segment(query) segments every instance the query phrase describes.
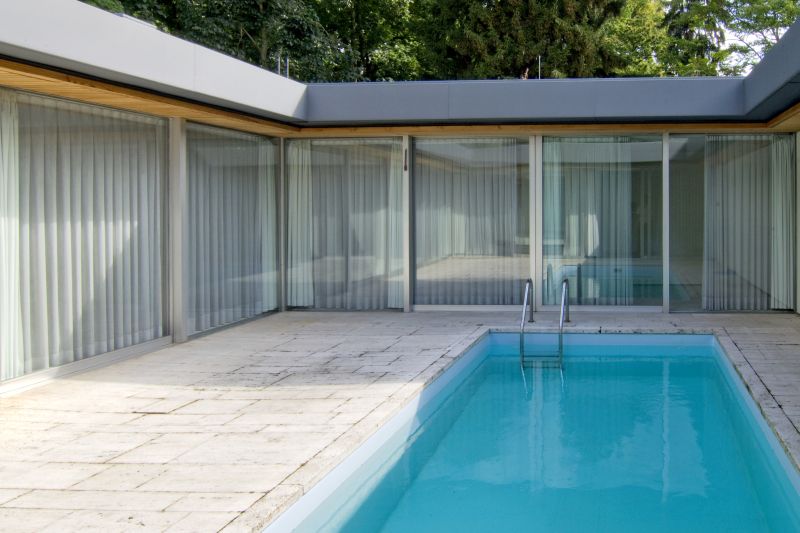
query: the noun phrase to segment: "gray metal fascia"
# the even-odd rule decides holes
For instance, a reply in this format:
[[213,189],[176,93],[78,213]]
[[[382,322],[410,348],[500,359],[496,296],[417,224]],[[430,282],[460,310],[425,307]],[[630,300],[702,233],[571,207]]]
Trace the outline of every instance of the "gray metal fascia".
[[753,69],[746,79],[744,84],[745,112],[748,117],[755,120],[763,120],[768,119],[800,100],[800,21],[796,21],[787,31],[780,40]]
[[176,96],[290,122],[301,121],[306,119],[305,85],[224,55],[164,33],[145,23],[104,11],[75,0],[0,0],[0,54],[14,58]]
[[742,78],[621,78],[615,79],[520,80],[328,84],[311,84],[307,89],[308,108],[307,123],[311,125],[356,124],[534,122],[627,121],[718,120],[735,120],[743,114]]

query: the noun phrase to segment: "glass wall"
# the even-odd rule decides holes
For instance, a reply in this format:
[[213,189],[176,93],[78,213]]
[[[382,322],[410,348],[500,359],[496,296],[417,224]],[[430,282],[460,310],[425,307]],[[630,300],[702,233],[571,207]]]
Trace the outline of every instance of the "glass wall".
[[163,120],[32,95],[0,90],[0,313],[0,379],[11,378],[165,336],[164,211],[166,132]]
[[278,308],[277,251],[276,143],[265,138],[211,127],[189,124],[187,128],[188,242],[188,306],[186,313],[189,334],[199,332],[260,314]]
[[480,138],[452,139],[418,139],[414,141],[413,187],[416,255],[416,275],[414,283],[414,303],[459,305],[482,304],[520,304],[525,280],[530,274],[528,140],[513,138]]
[[365,310],[403,307],[402,222],[402,145],[400,139],[338,139],[334,140],[296,140],[287,142],[287,255],[288,259],[287,304],[292,307]]
[[670,138],[670,306],[672,310],[704,310],[708,311],[790,309],[794,307],[795,253],[795,181],[794,138],[788,135],[677,135]]
[[570,283],[570,303],[581,305],[662,305],[662,137],[598,137],[568,138],[546,137],[543,141],[543,303],[548,306],[560,304],[560,284],[565,277]]

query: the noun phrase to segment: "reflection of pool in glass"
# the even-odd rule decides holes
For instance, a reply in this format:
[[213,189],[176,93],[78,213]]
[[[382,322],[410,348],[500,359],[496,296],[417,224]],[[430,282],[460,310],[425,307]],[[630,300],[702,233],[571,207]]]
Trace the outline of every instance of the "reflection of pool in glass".
[[[409,422],[353,473],[298,526],[302,531],[800,531],[799,477],[711,336],[597,335],[567,335],[563,374],[556,368],[527,368],[527,392],[514,349],[517,335],[492,334],[466,355],[456,378],[428,401],[423,399],[415,421]],[[542,351],[556,342],[553,335],[528,335],[531,351]]]
[[638,265],[636,260],[630,260],[625,264],[614,264],[614,260],[587,260],[579,264],[563,264],[555,269],[550,263],[553,259],[545,257],[547,273],[543,290],[544,305],[559,305],[561,296],[561,280],[568,279],[570,283],[570,303],[574,305],[645,305],[656,306],[661,305],[663,296],[662,282],[663,276],[663,267],[659,261],[643,260]]

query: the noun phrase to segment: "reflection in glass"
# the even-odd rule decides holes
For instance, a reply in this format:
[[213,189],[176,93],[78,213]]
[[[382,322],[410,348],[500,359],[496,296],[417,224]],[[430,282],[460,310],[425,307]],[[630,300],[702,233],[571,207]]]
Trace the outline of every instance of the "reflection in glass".
[[662,145],[660,137],[588,137],[584,138],[544,138],[543,144],[543,304],[557,305],[560,300],[559,287],[564,278],[571,282],[570,303],[583,305],[660,305],[662,300],[662,198],[661,159]]
[[337,139],[333,140],[300,140],[287,142],[288,215],[288,305],[294,307],[365,310],[372,309],[399,308],[403,306],[402,227],[402,176],[401,141],[393,139]]
[[670,305],[672,310],[753,310],[790,309],[794,307],[795,235],[795,204],[794,139],[787,135],[688,135],[670,137]]
[[506,138],[486,139],[419,139],[414,142],[414,193],[416,273],[414,298],[415,304],[521,304],[523,282],[529,274],[529,211],[528,144],[526,139]]
[[277,307],[277,211],[275,174],[276,148],[274,142],[262,137],[192,124],[187,127],[188,241],[189,269],[187,320],[189,333],[194,333],[254,316]]

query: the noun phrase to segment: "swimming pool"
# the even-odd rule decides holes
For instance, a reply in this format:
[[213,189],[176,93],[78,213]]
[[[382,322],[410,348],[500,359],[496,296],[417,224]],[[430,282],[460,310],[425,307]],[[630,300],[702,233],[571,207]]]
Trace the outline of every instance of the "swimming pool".
[[[562,368],[526,368],[524,376],[518,363],[518,335],[495,333],[486,336],[395,418],[276,521],[267,531],[678,531],[800,531],[800,478],[712,335],[611,335],[567,334]],[[531,334],[526,337],[526,353],[547,353],[556,343],[555,335]]]

